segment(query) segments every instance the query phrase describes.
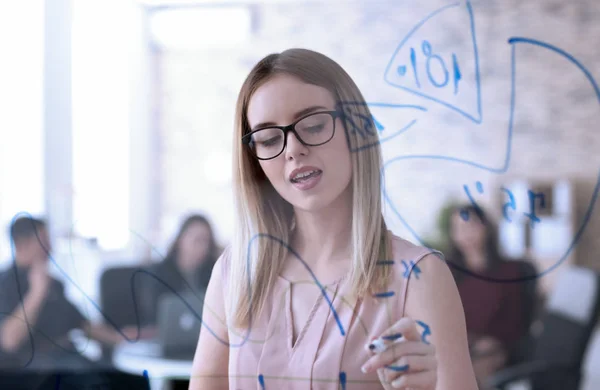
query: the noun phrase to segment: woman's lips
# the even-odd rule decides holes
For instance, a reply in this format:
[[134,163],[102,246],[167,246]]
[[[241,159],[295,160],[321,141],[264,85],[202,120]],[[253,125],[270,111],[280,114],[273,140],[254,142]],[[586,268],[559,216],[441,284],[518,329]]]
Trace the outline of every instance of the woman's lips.
[[308,190],[313,188],[320,182],[322,175],[322,170],[314,170],[314,173],[311,173],[308,177],[292,179],[290,181],[293,186],[301,190]]

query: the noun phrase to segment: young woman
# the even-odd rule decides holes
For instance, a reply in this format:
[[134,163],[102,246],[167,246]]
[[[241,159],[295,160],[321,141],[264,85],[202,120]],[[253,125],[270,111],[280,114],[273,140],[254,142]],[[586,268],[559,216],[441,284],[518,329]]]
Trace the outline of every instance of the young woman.
[[154,335],[157,318],[158,303],[163,295],[171,293],[173,289],[179,293],[187,291],[199,291],[204,292],[207,288],[211,275],[213,267],[219,254],[217,245],[215,241],[212,226],[205,216],[198,214],[190,214],[183,222],[175,239],[172,243],[164,260],[152,267],[150,272],[160,278],[160,282],[151,277],[143,278],[143,292],[140,298],[142,303],[141,308],[142,323],[145,327],[143,334]]
[[[429,250],[395,237],[387,230],[381,211],[381,154],[378,145],[373,143],[372,118],[356,85],[339,65],[322,54],[302,49],[293,49],[265,57],[253,68],[242,87],[238,99],[234,140],[234,189],[238,219],[235,239],[217,262],[207,291],[203,321],[190,381],[190,389],[391,389],[396,388],[462,390],[477,389],[467,346],[464,315],[457,289],[448,266]],[[411,260],[414,265],[412,275],[404,270]]]
[[486,378],[504,366],[510,352],[526,331],[526,322],[523,317],[525,309],[521,303],[525,301],[523,283],[495,283],[485,279],[506,280],[514,280],[523,276],[518,264],[504,260],[498,251],[496,229],[482,208],[469,205],[453,207],[448,223],[449,247],[446,254],[449,261],[456,266],[453,270],[465,312],[467,329],[474,369],[479,382],[484,383]]

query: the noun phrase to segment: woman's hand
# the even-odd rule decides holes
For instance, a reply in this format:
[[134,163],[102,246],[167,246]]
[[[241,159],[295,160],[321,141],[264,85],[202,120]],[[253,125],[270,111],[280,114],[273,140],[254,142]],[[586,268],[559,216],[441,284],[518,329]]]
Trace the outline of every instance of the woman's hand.
[[437,360],[434,346],[423,340],[415,321],[409,318],[402,318],[385,332],[377,339],[373,340],[367,347],[373,355],[362,367],[363,372],[368,373],[377,370],[380,381],[386,390],[395,389],[408,389],[431,390],[435,389],[437,381]]

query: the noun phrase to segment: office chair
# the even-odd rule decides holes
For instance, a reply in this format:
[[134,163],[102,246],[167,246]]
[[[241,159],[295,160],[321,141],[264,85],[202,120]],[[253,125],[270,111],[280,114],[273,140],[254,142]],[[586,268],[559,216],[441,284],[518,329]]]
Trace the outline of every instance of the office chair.
[[[109,326],[121,329],[127,326],[136,326],[139,321],[143,322],[143,318],[138,318],[142,313],[142,295],[144,274],[139,271],[146,269],[144,266],[119,266],[108,268],[102,273],[100,281],[100,305],[104,316],[103,321]],[[103,346],[103,356],[110,359],[113,351],[108,346]]]
[[587,348],[583,364],[582,375],[582,380],[580,390],[596,390],[600,389],[600,329],[597,328],[595,331]]
[[[102,274],[100,282],[100,297],[102,312],[109,318],[112,323],[118,327],[124,327],[130,325],[136,325],[137,321],[134,307],[139,306],[140,296],[140,288],[143,277],[138,273],[145,267],[137,266],[120,266],[106,269]],[[134,275],[136,275],[134,284],[132,284]],[[131,288],[135,285],[135,291]]]
[[[119,329],[129,326],[136,326],[142,318],[138,319],[134,308],[138,306],[138,316],[140,312],[140,304],[144,276],[138,271],[146,269],[145,266],[120,266],[108,268],[102,273],[100,280],[100,306],[104,315],[103,321],[110,326]],[[143,377],[124,373],[113,368],[105,370],[104,374],[112,384],[110,388],[134,390],[149,390],[149,385]],[[102,345],[102,359],[105,364],[112,368],[112,357],[113,351],[110,346]]]
[[536,339],[531,360],[524,363],[508,367],[493,375],[487,383],[490,388],[507,390],[527,388],[533,390],[577,389],[580,379],[580,370],[583,357],[597,319],[600,307],[600,275],[591,269],[575,266],[562,266],[567,267],[561,270],[541,317],[542,331]]
[[[521,334],[523,335],[515,344],[509,352],[508,361],[508,365],[516,365],[528,360],[531,356],[532,340],[530,330],[533,323],[538,317],[541,304],[541,299],[538,289],[538,277],[518,283],[522,289],[521,295],[522,313],[522,323]],[[522,260],[513,260],[519,266],[519,274],[521,278],[525,278],[532,277],[538,274],[536,267],[530,261]]]

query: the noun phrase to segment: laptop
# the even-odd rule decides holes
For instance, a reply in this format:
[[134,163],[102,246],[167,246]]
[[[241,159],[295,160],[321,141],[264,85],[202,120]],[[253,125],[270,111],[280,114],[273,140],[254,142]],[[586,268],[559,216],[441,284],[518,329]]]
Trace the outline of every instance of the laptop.
[[184,360],[192,360],[195,352],[201,327],[201,322],[204,298],[204,292],[193,293],[189,292],[178,294],[164,294],[160,299],[158,305],[158,315],[157,319],[158,323],[158,343],[161,351],[162,357],[171,359]]

